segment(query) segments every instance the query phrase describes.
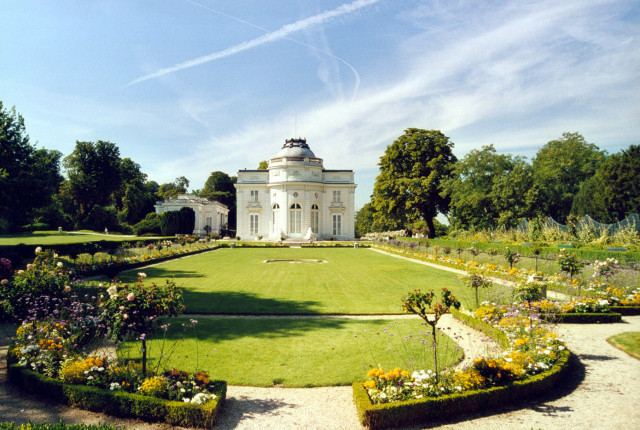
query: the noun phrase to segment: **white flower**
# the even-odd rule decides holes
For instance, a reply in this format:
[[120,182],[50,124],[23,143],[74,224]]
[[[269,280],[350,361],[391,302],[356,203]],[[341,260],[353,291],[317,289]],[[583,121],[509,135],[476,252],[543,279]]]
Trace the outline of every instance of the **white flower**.
[[71,287],[68,285],[67,284],[64,288],[64,291],[68,293],[69,292],[71,291]]
[[117,288],[114,284],[107,289],[107,293],[109,294],[111,298],[114,298],[114,296],[117,296]]
[[139,277],[143,279],[147,277],[147,275],[145,273],[141,272],[138,273],[138,277]]
[[38,253],[42,252],[42,249],[39,245],[35,250],[35,254],[40,254]]
[[57,265],[57,267],[61,268],[63,267],[63,263],[62,262],[58,262]]

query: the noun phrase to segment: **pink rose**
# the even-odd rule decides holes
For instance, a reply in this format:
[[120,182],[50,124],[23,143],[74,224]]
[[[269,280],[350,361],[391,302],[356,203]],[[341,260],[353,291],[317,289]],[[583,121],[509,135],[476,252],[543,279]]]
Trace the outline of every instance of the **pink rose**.
[[130,292],[127,296],[127,300],[129,301],[133,301],[135,297],[134,293]]
[[26,270],[32,270],[34,269],[34,265],[32,264],[27,264],[26,268],[28,269]]
[[8,280],[6,279],[2,279],[0,282],[1,285],[6,285],[8,282]]

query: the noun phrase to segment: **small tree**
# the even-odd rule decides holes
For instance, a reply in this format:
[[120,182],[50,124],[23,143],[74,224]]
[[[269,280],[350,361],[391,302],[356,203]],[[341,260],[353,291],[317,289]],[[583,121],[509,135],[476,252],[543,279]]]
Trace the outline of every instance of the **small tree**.
[[478,273],[471,273],[468,275],[463,277],[465,284],[469,287],[475,289],[475,296],[476,308],[479,307],[479,303],[478,290],[480,288],[490,288],[493,284],[489,279]]
[[[436,334],[436,327],[441,316],[448,312],[451,307],[458,309],[460,308],[460,302],[451,293],[447,288],[442,288],[442,301],[434,303],[435,294],[432,289],[427,293],[417,289],[402,298],[404,312],[419,315],[432,329],[432,334],[435,374],[437,384],[438,381],[437,347]],[[433,315],[432,319],[429,318],[429,314]]]
[[143,286],[143,280],[147,276],[143,273],[138,273],[137,283],[133,285],[112,285],[107,290],[109,297],[100,304],[104,309],[102,317],[109,330],[111,337],[121,341],[132,337],[142,341],[142,360],[143,374],[146,374],[147,353],[146,342],[147,336],[155,331],[159,324],[160,317],[167,316],[178,316],[184,309],[182,291],[174,282],[167,280],[165,285],[158,285],[154,283],[149,287]]
[[560,251],[560,252],[557,258],[557,261],[560,266],[561,271],[569,274],[569,278],[573,280],[573,276],[581,272],[582,268],[584,267],[584,263],[578,259],[575,253],[568,252],[564,249]]
[[517,300],[521,301],[526,302],[528,307],[529,313],[529,323],[532,335],[533,333],[532,302],[534,302],[541,299],[543,295],[542,285],[534,282],[535,283],[523,283],[518,286],[515,290],[515,296]]
[[509,264],[510,265],[510,269],[513,268],[513,264],[516,264],[520,259],[520,254],[516,252],[511,251],[508,246],[507,248],[506,246],[504,254],[505,258]]

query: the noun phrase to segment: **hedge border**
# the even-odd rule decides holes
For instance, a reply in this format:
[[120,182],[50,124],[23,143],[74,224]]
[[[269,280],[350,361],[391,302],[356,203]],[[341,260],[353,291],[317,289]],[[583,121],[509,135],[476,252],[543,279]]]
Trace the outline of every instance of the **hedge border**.
[[[424,425],[430,421],[449,420],[453,418],[466,416],[485,411],[491,408],[502,408],[507,405],[512,405],[526,399],[546,393],[553,389],[568,376],[571,366],[571,352],[567,348],[559,354],[558,359],[551,369],[521,381],[515,381],[507,386],[493,387],[482,390],[473,390],[432,398],[417,399],[393,403],[373,404],[362,382],[357,382],[352,385],[354,399],[361,424],[371,429],[380,429],[403,426]],[[474,318],[458,312],[452,312],[456,318],[461,317],[465,322]],[[472,326],[481,330],[484,325],[494,329],[482,321],[477,320],[479,322]],[[496,341],[501,344],[505,341],[501,332]],[[485,333],[489,335],[495,334],[491,331]]]
[[610,306],[611,311],[617,313],[622,314],[620,315],[633,316],[640,315],[640,306]]
[[197,405],[162,399],[119,391],[111,391],[89,386],[67,384],[32,371],[15,364],[10,364],[8,359],[7,368],[7,381],[25,391],[43,398],[65,404],[69,406],[96,412],[100,412],[123,418],[136,418],[151,422],[160,422],[187,427],[211,428],[215,424],[217,417],[226,397],[227,381],[213,381],[215,385],[214,394],[218,397],[202,405]]
[[621,322],[622,315],[620,313],[611,312],[607,313],[569,313],[547,314],[542,316],[542,318],[555,323],[578,324],[594,324],[617,323]]

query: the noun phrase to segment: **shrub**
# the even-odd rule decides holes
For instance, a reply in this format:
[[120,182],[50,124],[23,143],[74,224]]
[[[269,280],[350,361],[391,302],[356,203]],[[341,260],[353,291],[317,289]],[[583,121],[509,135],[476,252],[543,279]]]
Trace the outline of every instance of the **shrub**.
[[150,235],[162,235],[161,222],[161,215],[156,213],[150,213],[144,219],[133,226],[133,231],[137,236]]

